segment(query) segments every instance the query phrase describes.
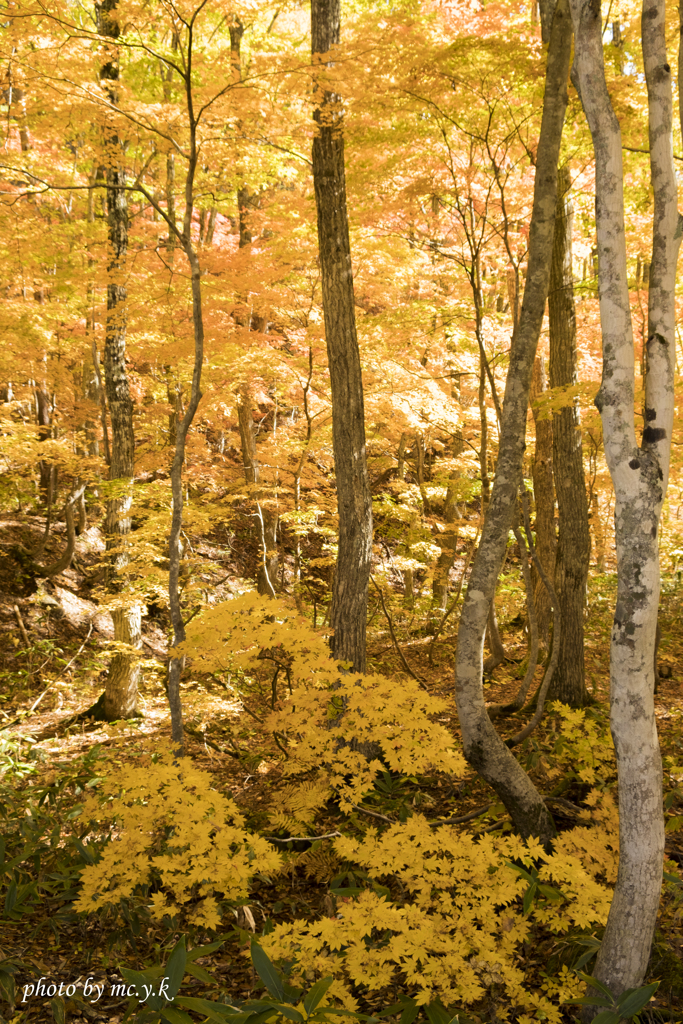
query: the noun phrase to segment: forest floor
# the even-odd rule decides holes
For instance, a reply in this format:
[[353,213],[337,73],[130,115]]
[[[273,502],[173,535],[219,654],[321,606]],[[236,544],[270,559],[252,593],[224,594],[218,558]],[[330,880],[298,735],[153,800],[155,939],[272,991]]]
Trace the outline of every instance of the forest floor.
[[[74,567],[49,581],[36,581],[22,575],[16,561],[6,553],[0,560],[0,771],[10,769],[8,786],[0,775],[0,810],[7,824],[21,807],[27,789],[42,793],[45,809],[69,791],[76,793],[87,759],[95,751],[97,776],[151,745],[168,746],[170,739],[168,708],[162,682],[167,646],[163,617],[143,620],[145,658],[140,689],[140,719],[114,724],[68,720],[93,704],[102,690],[113,624],[92,599],[98,562],[104,548],[100,532],[93,527],[78,539]],[[3,960],[15,961],[16,1009],[7,1013],[7,1003],[0,1002],[0,1022],[57,1021],[62,1011],[47,998],[31,997],[22,1002],[23,987],[42,977],[69,984],[89,977],[108,988],[95,1004],[77,998],[66,1002],[66,1020],[121,1021],[128,1001],[106,995],[120,978],[119,967],[139,968],[159,960],[160,932],[113,931],[97,918],[60,913],[60,902],[32,903],[28,899],[26,912],[4,915],[0,943],[0,990]],[[204,680],[187,678],[181,687],[189,755],[246,813],[251,829],[267,828],[267,810],[276,796],[281,775],[280,752],[257,732],[238,699]],[[216,979],[220,989],[242,999],[253,993],[257,979],[246,953],[246,935],[266,922],[335,915],[336,907],[328,882],[312,879],[297,861],[296,844],[291,844],[291,867],[268,884],[256,881],[249,905],[237,911],[232,927],[227,920],[224,948],[199,961]],[[676,599],[664,597],[660,662],[671,669],[656,698],[656,711],[663,752],[683,761],[683,640]],[[433,819],[465,814],[491,800],[488,789],[474,774],[456,782],[439,774],[402,789],[393,783],[375,811],[394,818],[403,804],[421,805]],[[431,693],[442,697],[448,706],[438,719],[457,737],[458,723],[453,692],[454,621],[448,634],[440,638],[433,665],[429,661],[430,636],[412,637],[406,630],[400,643],[405,657]],[[592,577],[586,632],[586,676],[598,707],[606,709],[608,697],[609,621],[613,576]],[[683,924],[680,911],[662,922],[653,953],[651,975],[663,978],[658,1004],[673,1011],[683,1003]],[[501,631],[510,661],[496,669],[485,685],[488,702],[510,701],[519,688],[518,670],[527,648],[523,630],[502,622]],[[400,680],[403,669],[381,615],[369,631],[368,658],[373,670]],[[36,517],[29,538],[25,519],[0,522],[5,553],[15,544],[32,547],[45,522]],[[543,788],[543,726],[518,756]],[[667,833],[667,857],[683,866],[683,831]],[[232,585],[223,568],[206,564],[202,585],[211,586],[219,577],[227,593]],[[540,976],[553,950],[526,949],[527,969],[536,964]],[[571,809],[552,806],[558,829],[573,827],[576,819]],[[317,818],[316,833],[333,831],[339,822],[338,811]],[[503,808],[494,806],[472,824],[473,829],[501,819]],[[215,996],[215,988],[193,979],[185,994]],[[520,728],[519,716],[500,725],[504,735]],[[58,527],[54,532],[55,552],[62,541]],[[581,792],[566,791],[567,799],[581,799]]]

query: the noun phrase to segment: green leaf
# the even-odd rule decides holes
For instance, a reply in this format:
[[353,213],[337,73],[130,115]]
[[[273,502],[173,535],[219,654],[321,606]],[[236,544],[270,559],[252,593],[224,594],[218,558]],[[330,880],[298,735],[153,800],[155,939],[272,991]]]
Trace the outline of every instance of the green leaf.
[[178,941],[171,952],[165,968],[165,978],[168,979],[168,984],[165,988],[164,993],[165,997],[170,1001],[174,999],[180,987],[185,971],[187,957],[185,943],[185,936],[183,935]]
[[357,1020],[370,1020],[376,1018],[371,1018],[366,1015],[353,1011],[336,1007],[329,1006],[318,1009],[310,1016],[309,1021],[313,1022],[318,1021],[324,1021],[331,1017],[335,1017],[339,1015],[343,1015],[352,1017]]
[[9,915],[12,911],[15,905],[17,892],[17,884],[16,879],[12,879],[6,895],[4,907],[4,914]]
[[211,983],[215,980],[201,966],[194,964],[186,964],[185,972],[193,977],[206,983]]
[[194,997],[177,996],[174,1003],[221,1022],[229,1021],[233,1024],[243,1024],[252,1014],[248,1012],[243,1012],[232,1006]]
[[560,902],[564,900],[565,898],[562,892],[555,888],[544,884],[538,884],[538,891],[547,898],[553,901]]
[[182,1011],[171,1007],[166,1007],[161,1013],[161,1020],[170,1024],[194,1024],[194,1022],[190,1016]]
[[313,985],[304,997],[303,1002],[304,1009],[307,1015],[310,1015],[317,1007],[328,990],[333,981],[331,977],[320,980]]
[[295,1022],[295,1024],[303,1024],[304,1018],[300,1011],[288,1004],[274,1002],[271,1007],[286,1018]]
[[270,994],[279,1001],[284,1000],[284,991],[281,979],[274,965],[264,950],[252,939],[251,944],[251,956],[254,967],[259,977]]
[[407,1004],[401,1015],[399,1024],[412,1024],[420,1012],[420,1008],[417,1004],[414,999],[411,998],[406,1000]]
[[65,1005],[63,997],[56,996],[50,1000],[50,1004],[54,1020],[55,1020],[56,1024],[65,1024]]
[[574,969],[579,969],[586,965],[590,959],[592,959],[597,953],[597,947],[595,948],[589,948],[579,957],[574,965]]
[[589,986],[598,990],[604,994],[610,1001],[609,1005],[614,1006],[615,1002],[614,996],[608,987],[597,979],[589,975],[576,971],[577,976]]
[[[276,1012],[272,1008],[260,1013],[255,1013],[250,1015],[247,1019],[247,1024],[266,1024],[267,1021],[274,1016]],[[231,1021],[237,1018],[230,1018]]]
[[450,1024],[451,1017],[440,1002],[436,1001],[433,1001],[424,1007],[428,1017],[430,1024]]
[[187,961],[192,962],[201,956],[205,956],[221,948],[224,944],[224,940],[220,940],[200,946],[194,947],[191,951],[187,952]]
[[613,1000],[609,1001],[599,996],[585,996],[580,998],[564,1001],[568,1005],[575,1005],[598,1006],[610,1008],[614,1006]]
[[639,1013],[649,1002],[659,986],[658,981],[648,985],[623,993],[617,1003],[618,1010],[623,1017],[628,1018],[632,1017]]
[[524,914],[528,914],[530,910],[537,889],[537,885],[534,881],[526,891],[523,898],[523,910]]
[[120,972],[125,981],[130,985],[136,985],[137,996],[138,1000],[144,992],[144,984],[148,983],[148,978],[141,972],[126,968],[120,968]]
[[516,872],[530,883],[530,884],[534,882],[534,877],[530,874],[524,869],[517,865],[507,860],[504,864]]
[[593,1018],[592,1024],[619,1024],[622,1015],[611,1010],[603,1010]]

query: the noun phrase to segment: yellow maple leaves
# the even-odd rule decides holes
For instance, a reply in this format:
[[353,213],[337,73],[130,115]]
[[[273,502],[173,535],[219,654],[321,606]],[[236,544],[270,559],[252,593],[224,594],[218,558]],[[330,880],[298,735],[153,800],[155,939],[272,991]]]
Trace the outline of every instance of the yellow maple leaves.
[[86,867],[82,874],[82,891],[75,905],[78,910],[91,912],[107,906],[116,908],[123,899],[148,906],[153,917],[160,918],[182,912],[190,922],[209,928],[218,927],[221,917],[216,895],[228,900],[246,896],[253,873],[279,870],[282,859],[265,838],[244,829],[244,818],[233,801],[211,788],[211,775],[195,768],[189,758],[164,754],[143,766],[126,766],[110,776],[84,806],[83,814],[111,821],[114,827],[113,837],[96,864]]

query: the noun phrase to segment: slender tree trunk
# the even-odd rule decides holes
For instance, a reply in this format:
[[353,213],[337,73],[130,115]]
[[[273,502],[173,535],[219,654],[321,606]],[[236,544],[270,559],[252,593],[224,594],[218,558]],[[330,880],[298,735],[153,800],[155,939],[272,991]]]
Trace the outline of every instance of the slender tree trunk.
[[506,661],[506,655],[500,634],[495,604],[495,592],[494,597],[491,602],[486,624],[486,642],[490,652],[489,656],[485,661],[483,667],[484,674],[489,675],[497,667]]
[[[124,571],[129,561],[126,539],[131,529],[130,513],[134,472],[134,449],[133,406],[125,365],[126,329],[126,293],[125,279],[128,238],[128,210],[125,169],[122,163],[121,142],[115,133],[107,129],[107,146],[109,157],[106,173],[109,248],[106,329],[104,355],[105,386],[111,421],[111,452],[110,479],[128,481],[124,495],[108,501],[106,520],[107,545],[113,570],[111,587],[118,590],[115,573]],[[120,604],[112,612],[116,640],[133,649],[132,653],[117,652],[111,661],[105,686],[104,715],[107,720],[129,717],[136,710],[139,675],[139,658],[134,652],[141,647],[141,604],[122,594]],[[98,33],[110,39],[118,39],[119,27],[112,13],[116,7],[116,0],[102,0],[96,6]],[[115,102],[119,70],[116,59],[112,58],[100,71],[100,78],[111,102]]]
[[[167,213],[170,221],[174,224],[176,223],[175,194],[175,152],[169,151],[166,158],[166,180],[165,184]],[[169,226],[169,232],[167,238],[166,246],[169,263],[172,267],[174,256],[176,237],[175,233]]]
[[248,387],[244,386],[240,390],[240,395],[238,405],[238,420],[245,480],[247,483],[256,484],[260,482],[260,468],[257,455],[251,396]]
[[[362,375],[356,331],[353,283],[345,184],[344,143],[339,98],[327,91],[323,96],[318,85],[315,118],[318,128],[313,144],[313,174],[316,199],[324,316],[331,385],[333,424],[333,444],[339,520],[339,547],[333,589],[331,618],[334,657],[352,663],[355,670],[364,672],[366,663],[365,647],[368,587],[372,544],[372,504],[367,472]],[[312,0],[312,57],[329,53],[340,41],[340,0]]]
[[[534,363],[531,390],[531,405],[536,435],[532,470],[535,510],[536,553],[549,578],[553,578],[555,570],[556,550],[554,511],[553,464],[553,433],[552,420],[537,409],[536,404],[547,389],[547,378],[544,358],[538,355]],[[539,639],[544,645],[548,644],[551,610],[550,598],[536,567],[532,564],[531,573]]]
[[[255,491],[256,503],[255,518],[260,549],[259,567],[257,573],[257,591],[264,596],[275,596],[279,561],[277,546],[278,519],[277,502],[268,497],[267,488]],[[248,387],[244,386],[239,393],[238,416],[244,469],[246,482],[256,484],[260,482],[261,474],[257,455],[252,402]],[[239,225],[239,247],[243,248],[253,242],[249,219],[249,211],[259,205],[258,195],[253,195],[244,181],[237,192]],[[241,41],[245,27],[235,14],[230,19],[231,60],[233,81],[241,81]],[[267,331],[267,325],[247,311],[245,328]]]
[[442,613],[446,611],[448,590],[449,575],[454,563],[458,537],[458,531],[456,521],[458,517],[458,512],[456,500],[457,492],[457,484],[460,474],[455,472],[449,480],[444,506],[444,522],[446,527],[443,533],[434,533],[434,538],[441,550],[434,572],[432,587],[432,612],[440,618]]
[[480,445],[479,458],[482,495],[482,514],[484,514],[490,499],[490,480],[488,472],[488,427],[486,403],[486,369],[483,355],[480,351],[478,394],[478,403],[480,419]]
[[[550,685],[548,700],[559,700],[573,707],[583,706],[588,700],[584,672],[584,611],[591,549],[579,409],[577,400],[553,414],[552,425],[553,454],[559,525],[555,580],[555,587],[561,611],[562,629],[557,667]],[[552,388],[569,387],[578,381],[572,247],[573,207],[569,196],[570,182],[569,166],[565,165],[559,170],[557,207],[549,298],[550,384]]]
[[514,521],[518,491],[522,481],[524,445],[533,364],[547,299],[557,192],[557,166],[567,99],[567,86],[572,36],[567,0],[557,0],[549,34],[543,112],[536,167],[533,208],[530,227],[528,272],[518,327],[514,333],[502,412],[498,462],[479,547],[474,561],[459,625],[456,666],[456,698],[466,758],[494,789],[510,813],[517,830],[524,836],[536,836],[546,843],[556,834],[553,821],[540,794],[495,730],[486,711],[482,681],[483,645],[487,620],[510,529]]
[[206,247],[209,248],[212,246],[218,212],[217,207],[213,206],[210,210],[208,220],[206,236]]
[[[36,387],[35,393],[37,419],[39,427],[38,436],[41,441],[49,439],[52,435],[52,400],[45,387]],[[44,501],[48,506],[52,506],[56,498],[59,474],[58,466],[42,459],[39,463],[39,489]]]
[[[653,249],[648,300],[647,376],[645,382],[645,426],[639,447],[635,434],[633,333],[627,275],[621,133],[606,87],[600,5],[570,0],[576,40],[573,77],[587,118],[595,150],[599,297],[603,348],[603,376],[596,403],[601,415],[606,458],[615,489],[615,527],[618,574],[617,600],[610,647],[611,727],[617,758],[619,782],[620,859],[616,888],[593,975],[617,996],[642,984],[648,962],[660,898],[664,845],[661,759],[655,722],[653,661],[659,596],[658,528],[668,477],[674,404],[675,316],[674,287],[680,236],[676,180],[673,163],[671,70],[665,54],[665,0],[643,0],[641,28],[648,95],[651,178],[654,194]],[[590,1020],[596,1013],[591,1006],[586,1015]]]

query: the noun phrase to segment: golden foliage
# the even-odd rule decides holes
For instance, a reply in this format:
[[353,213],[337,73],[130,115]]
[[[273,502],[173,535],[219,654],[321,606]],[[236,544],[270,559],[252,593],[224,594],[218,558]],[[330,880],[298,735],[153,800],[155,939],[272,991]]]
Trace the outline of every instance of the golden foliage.
[[[82,815],[112,822],[115,834],[96,864],[86,867],[82,874],[83,889],[75,905],[79,911],[92,912],[128,900],[148,906],[154,918],[181,913],[193,924],[215,929],[221,921],[216,895],[235,900],[245,896],[254,873],[278,871],[283,859],[264,838],[244,829],[244,818],[233,801],[211,788],[211,775],[194,767],[190,757],[175,758],[169,753],[147,761],[144,765],[128,765],[111,775],[85,803]],[[151,884],[159,887],[151,896],[146,895]]]
[[[418,990],[417,1001],[423,1005],[438,997],[447,1005],[476,1003],[492,990],[510,1006],[524,1009],[526,1022],[530,1013],[556,1024],[562,1019],[559,1008],[550,998],[563,1000],[577,995],[581,982],[566,972],[546,984],[544,994],[528,990],[519,961],[520,946],[538,925],[563,934],[576,925],[591,927],[605,923],[613,894],[600,880],[615,855],[617,825],[613,801],[596,793],[592,801],[600,825],[592,830],[580,827],[562,835],[549,855],[536,841],[525,842],[514,836],[473,836],[444,827],[435,829],[419,814],[380,833],[371,827],[361,841],[346,836],[334,840],[334,849],[340,858],[363,866],[372,878],[401,893],[400,901],[393,902],[386,894],[367,889],[356,898],[343,899],[337,918],[279,925],[263,942],[273,958],[296,958],[298,971],[335,976],[335,994],[352,1007],[352,987],[359,985],[380,988],[396,984]],[[536,867],[542,888],[526,915],[520,897],[528,884],[511,865],[510,861]]]

